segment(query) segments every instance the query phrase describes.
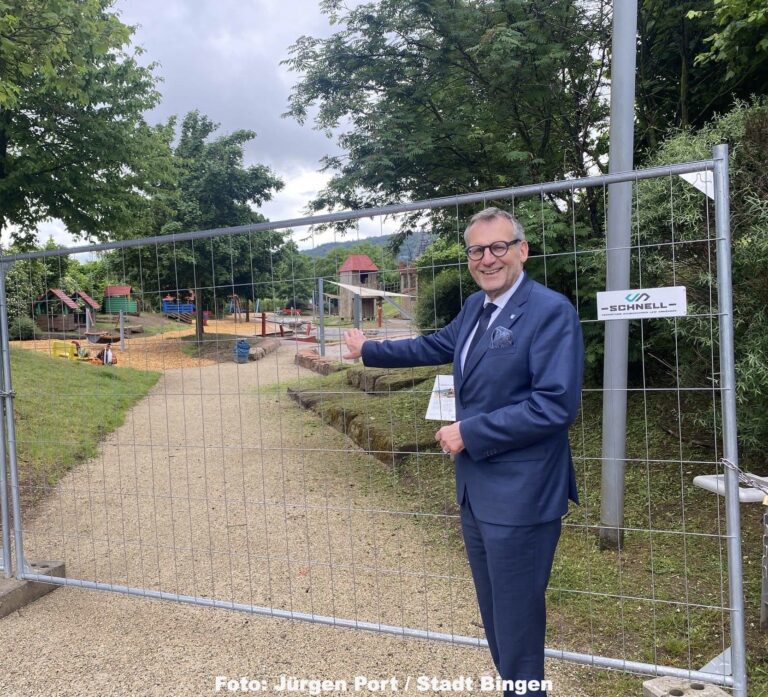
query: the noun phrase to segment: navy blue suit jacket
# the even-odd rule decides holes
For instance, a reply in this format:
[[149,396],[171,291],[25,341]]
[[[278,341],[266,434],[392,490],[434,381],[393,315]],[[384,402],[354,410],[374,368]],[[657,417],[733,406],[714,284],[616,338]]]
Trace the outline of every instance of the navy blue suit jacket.
[[[526,277],[468,358],[463,372],[460,365],[461,351],[482,310],[485,292],[470,295],[456,319],[432,335],[401,341],[364,342],[362,353],[364,365],[380,367],[403,367],[453,363],[457,418],[465,448],[456,458],[457,504],[468,496],[475,517],[485,522],[508,525],[532,525],[553,520],[566,514],[569,498],[578,502],[568,431],[580,405],[584,353],[581,329],[576,311],[565,297]],[[512,331],[512,343],[501,348],[490,348],[493,330],[500,325]]]

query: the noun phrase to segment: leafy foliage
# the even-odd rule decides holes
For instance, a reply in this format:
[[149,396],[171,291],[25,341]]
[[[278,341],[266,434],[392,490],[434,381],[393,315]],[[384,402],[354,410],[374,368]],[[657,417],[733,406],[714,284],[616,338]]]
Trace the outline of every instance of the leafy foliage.
[[764,94],[768,85],[768,5],[762,0],[717,0],[711,10],[689,11],[689,16],[697,18],[704,15],[712,18],[713,32],[707,39],[710,49],[698,56],[696,61],[704,64],[713,63],[727,68],[726,80],[735,80],[753,93]]
[[313,261],[307,256],[300,253],[296,244],[293,240],[287,240],[281,251],[279,261],[275,266],[271,281],[267,290],[263,295],[270,295],[280,301],[277,306],[301,308],[305,307],[312,298],[315,287],[315,278],[312,271]]
[[432,243],[416,263],[419,279],[419,293],[415,316],[416,324],[423,333],[428,333],[446,325],[457,315],[467,296],[474,292],[477,288],[468,270],[463,244],[457,241],[451,242],[442,237]]
[[140,66],[129,44],[133,29],[121,23],[117,14],[110,10],[115,0],[0,0],[0,230],[11,225],[14,240],[27,246],[35,244],[35,225],[51,216],[63,220],[72,236],[98,240],[127,235],[153,187],[170,180],[168,129],[148,127],[142,115],[159,101],[152,69]]
[[36,331],[36,326],[34,321],[28,316],[19,316],[11,321],[9,319],[8,334],[10,340],[28,340],[34,338]]
[[[288,66],[303,75],[291,96],[289,114],[304,123],[312,106],[317,105],[316,127],[327,130],[343,127],[339,143],[349,155],[325,159],[325,167],[334,173],[329,185],[311,205],[312,209],[350,208],[494,188],[561,176],[565,173],[581,175],[600,162],[606,148],[598,128],[606,117],[606,105],[599,92],[602,81],[607,16],[602,5],[589,7],[571,0],[511,0],[471,3],[448,0],[382,0],[343,10],[341,2],[330,0],[323,5],[327,14],[344,27],[326,40],[302,36],[292,47]],[[412,225],[415,216],[406,216],[404,226]]]
[[[227,135],[211,138],[219,126],[198,112],[193,110],[182,121],[178,143],[173,152],[176,185],[159,189],[154,195],[145,220],[145,234],[158,235],[195,230],[240,226],[265,221],[264,217],[250,207],[268,201],[283,184],[265,165],[244,167],[243,162],[243,145],[256,136],[253,131],[239,130]],[[215,311],[225,303],[229,295],[236,293],[241,297],[252,299],[271,284],[274,265],[278,263],[284,236],[279,232],[245,233],[177,244],[160,244],[109,253],[107,261],[117,277],[134,284],[141,292],[151,296],[184,293],[190,288],[196,293],[198,314],[197,333],[202,336],[202,306],[211,307]],[[167,127],[173,130],[176,122],[172,118]]]
[[[762,458],[763,445],[768,437],[768,424],[764,417],[768,404],[768,295],[768,180],[765,171],[765,153],[768,146],[768,104],[763,100],[750,105],[743,103],[697,132],[685,131],[665,142],[654,159],[657,164],[703,159],[710,156],[712,145],[725,142],[732,148],[730,165],[733,299],[740,445],[746,458]],[[702,194],[678,179],[650,181],[639,186],[636,228],[639,241],[648,246],[640,264],[634,264],[635,274],[642,271],[642,279],[635,275],[635,287],[674,284],[687,286],[690,318],[676,324],[673,332],[666,329],[655,332],[647,325],[645,339],[648,353],[657,359],[649,367],[652,379],[662,386],[675,385],[674,369],[680,370],[680,385],[706,388],[719,382],[717,332],[717,318],[705,316],[717,310],[717,297],[711,294],[710,287],[716,287],[717,263],[713,255],[714,212],[711,204],[703,202]],[[702,412],[689,415],[694,427],[712,428],[712,414]],[[672,249],[668,241],[688,242]]]
[[[34,259],[14,262],[9,268],[6,279],[8,316],[10,324],[17,324],[20,318],[32,317],[34,301],[49,288],[59,288],[70,294],[77,290],[83,291],[95,298],[100,298],[107,283],[106,268],[103,262],[98,260],[81,263],[70,257],[64,255],[43,259]],[[34,246],[33,251],[53,250],[60,247],[50,238],[43,246]],[[18,246],[11,246],[5,253],[12,254],[24,250]]]
[[368,240],[362,240],[352,245],[335,247],[322,256],[312,260],[312,269],[315,276],[337,281],[339,268],[349,256],[363,254],[367,255],[379,269],[378,276],[379,281],[387,288],[392,288],[399,284],[399,275],[396,271],[397,264],[391,249],[377,245]]
[[701,57],[709,48],[707,38],[714,29],[712,15],[708,10],[712,5],[711,0],[690,0],[685,5],[659,0],[642,0],[638,7],[637,110],[636,149],[641,159],[649,156],[672,129],[691,126],[700,128],[716,114],[729,109],[734,95],[748,97],[754,88],[749,83],[724,75],[722,66],[714,62],[702,62]]

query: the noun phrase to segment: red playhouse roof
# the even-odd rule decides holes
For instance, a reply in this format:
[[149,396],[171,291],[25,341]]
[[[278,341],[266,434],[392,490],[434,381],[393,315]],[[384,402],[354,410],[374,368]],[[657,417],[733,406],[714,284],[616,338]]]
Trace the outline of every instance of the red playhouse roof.
[[104,292],[104,296],[126,296],[130,295],[132,290],[131,286],[127,285],[115,285],[113,286],[107,286]]
[[354,271],[374,272],[380,270],[366,254],[352,254],[347,258],[339,269],[339,272]]
[[54,296],[71,309],[76,310],[78,309],[77,304],[70,298],[61,290],[56,288],[50,288],[43,294],[38,297],[36,301],[38,302],[41,301],[49,295],[49,294]]
[[75,291],[75,295],[83,299],[89,306],[95,310],[100,310],[100,304],[83,291]]

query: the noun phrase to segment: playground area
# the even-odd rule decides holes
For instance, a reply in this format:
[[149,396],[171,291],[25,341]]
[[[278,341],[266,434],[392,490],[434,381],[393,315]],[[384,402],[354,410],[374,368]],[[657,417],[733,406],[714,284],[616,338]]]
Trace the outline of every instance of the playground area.
[[[167,321],[161,333],[126,334],[125,349],[121,351],[119,339],[112,345],[118,362],[116,367],[129,367],[138,369],[163,371],[176,368],[196,368],[214,365],[221,362],[221,355],[226,352],[216,350],[216,344],[220,344],[223,336],[234,338],[256,338],[262,336],[262,323],[260,318],[246,323],[242,318],[236,321],[231,315],[224,319],[209,318],[204,331],[214,350],[194,352],[185,351],[190,345],[188,338],[195,334],[194,324],[179,324],[177,329],[167,330]],[[54,356],[61,353],[57,348],[68,340],[45,338],[10,342],[13,346]],[[284,326],[282,336],[289,340],[294,333],[277,318],[269,314],[266,319],[266,336],[281,337],[280,326]],[[80,347],[88,352],[89,356],[94,357],[103,346],[99,344],[91,344],[84,340],[79,340]],[[150,315],[142,315],[140,320],[143,325],[151,324],[158,320]]]

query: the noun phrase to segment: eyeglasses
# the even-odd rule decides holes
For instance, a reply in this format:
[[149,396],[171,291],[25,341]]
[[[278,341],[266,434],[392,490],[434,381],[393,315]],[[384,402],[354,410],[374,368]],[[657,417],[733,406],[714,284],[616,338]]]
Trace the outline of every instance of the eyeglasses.
[[511,241],[498,241],[488,245],[476,245],[470,246],[465,249],[467,256],[470,260],[478,261],[483,258],[485,250],[489,249],[492,255],[497,258],[505,256],[511,247],[521,242],[521,239],[515,239]]

